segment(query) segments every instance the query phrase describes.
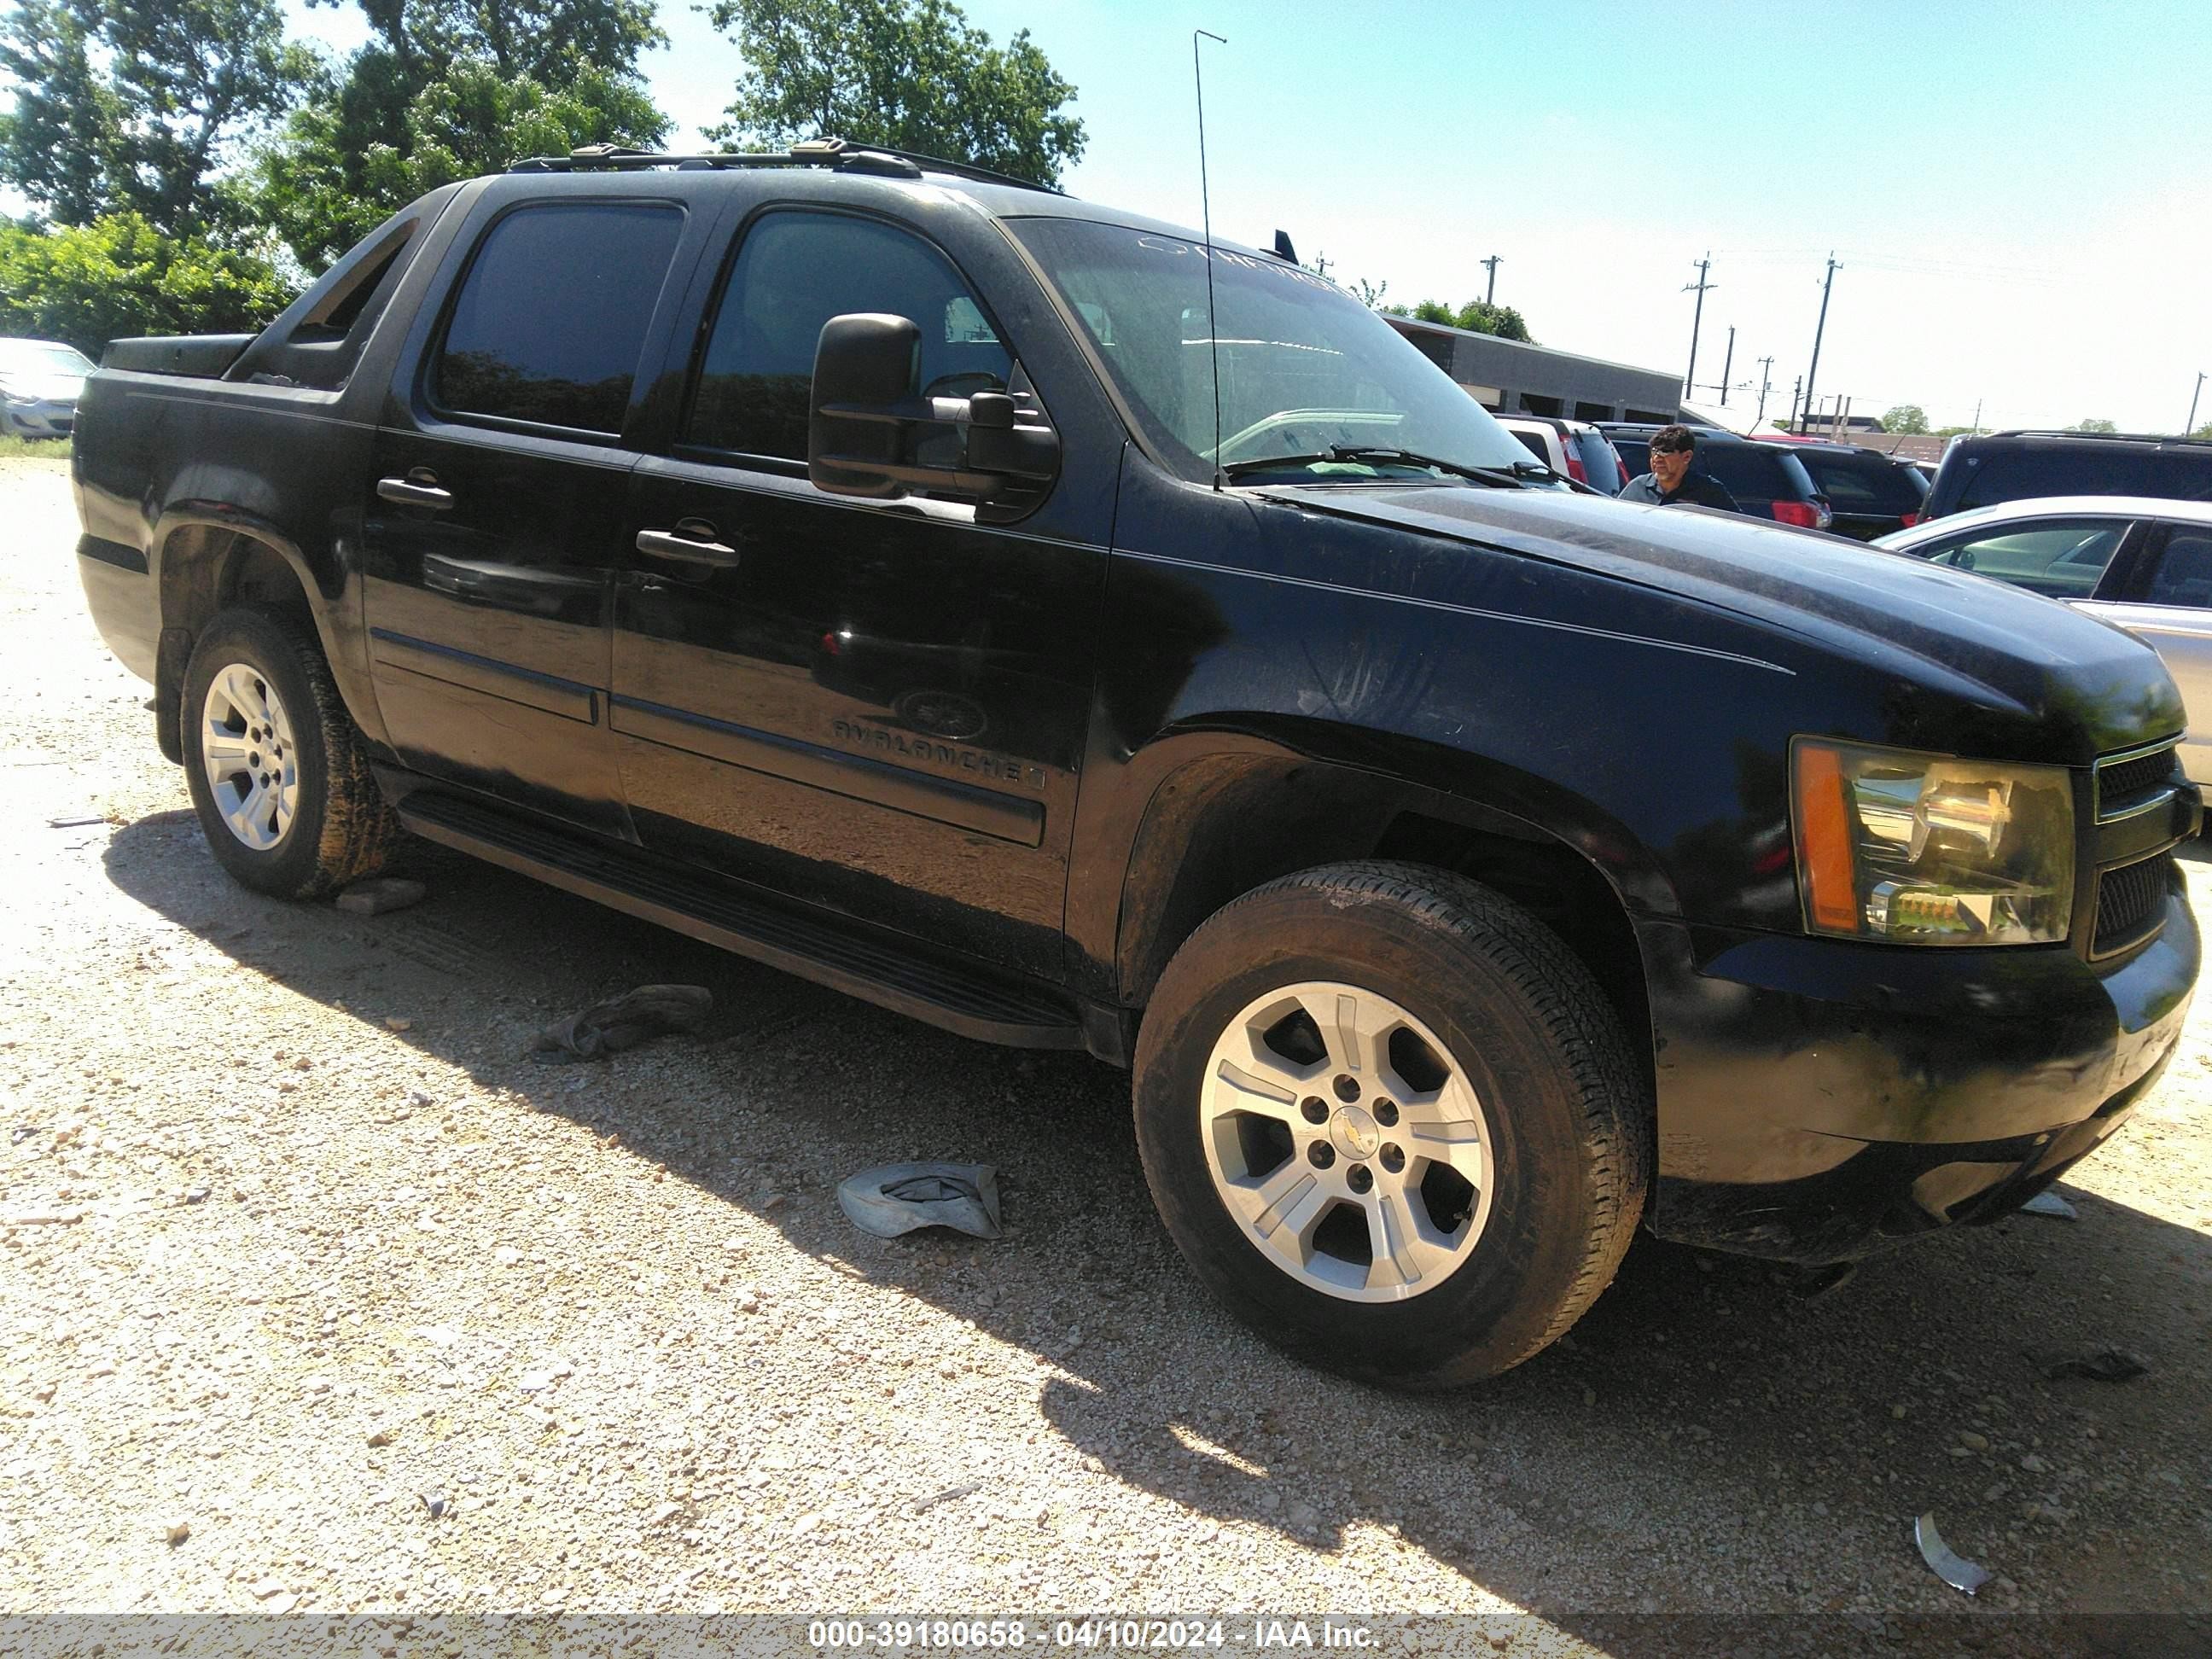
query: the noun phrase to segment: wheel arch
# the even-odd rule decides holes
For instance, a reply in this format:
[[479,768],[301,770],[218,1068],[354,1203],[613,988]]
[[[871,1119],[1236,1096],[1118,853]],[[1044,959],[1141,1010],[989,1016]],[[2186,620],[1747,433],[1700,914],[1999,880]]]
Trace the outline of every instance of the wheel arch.
[[354,689],[357,676],[338,647],[327,613],[341,596],[324,592],[303,548],[273,525],[242,514],[210,510],[172,513],[156,528],[150,562],[158,599],[160,623],[155,680],[156,736],[162,753],[173,763],[181,762],[181,695],[185,667],[196,642],[216,616],[234,605],[252,604],[280,612],[312,633],[335,676],[350,713],[374,736],[381,732],[362,718],[365,708]]
[[1424,865],[1480,880],[1533,912],[1564,939],[1603,987],[1649,1076],[1654,1060],[1644,969],[1632,916],[1679,914],[1674,891],[1656,863],[1623,826],[1586,801],[1524,773],[1463,755],[1317,753],[1312,742],[1207,732],[1165,738],[1131,759],[1148,778],[1118,866],[1124,872],[1112,926],[1112,976],[1122,1006],[1141,1009],[1177,947],[1211,915],[1237,896],[1278,877],[1326,863],[1381,858]]

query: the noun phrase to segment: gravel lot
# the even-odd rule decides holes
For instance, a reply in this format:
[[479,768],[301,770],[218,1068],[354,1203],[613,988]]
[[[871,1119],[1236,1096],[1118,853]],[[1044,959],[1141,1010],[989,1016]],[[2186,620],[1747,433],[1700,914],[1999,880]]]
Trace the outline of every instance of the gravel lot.
[[[1395,1399],[1301,1370],[1242,1332],[1185,1274],[1152,1215],[1129,1135],[1126,1078],[1078,1056],[1027,1056],[967,1043],[456,856],[416,856],[429,902],[379,919],[266,901],[228,883],[206,854],[179,773],[155,751],[145,688],[111,661],[82,611],[65,471],[38,461],[0,463],[0,1610],[1191,1612],[1534,1612],[1554,1642],[1603,1641],[1601,1614],[1650,1612],[1959,1613],[2212,1610],[2212,999],[2201,1000],[2169,1079],[2115,1143],[2064,1187],[2079,1223],[2020,1218],[1893,1253],[1814,1301],[1759,1266],[1644,1243],[1571,1339],[1489,1387],[1446,1398]],[[833,1186],[859,1167],[931,1156],[995,1162],[1004,1172],[1008,1236],[880,1243],[843,1221]],[[596,1066],[541,1066],[524,1053],[537,1027],[603,994],[649,980],[704,983],[717,999],[709,1028]],[[2000,1575],[1972,1604],[1933,1577],[1911,1546],[1912,1516],[1932,1509],[1953,1545]],[[2127,1384],[2045,1380],[2038,1359],[2112,1343],[2142,1354],[2150,1374]],[[2189,866],[2199,914],[2212,918],[2212,866]]]

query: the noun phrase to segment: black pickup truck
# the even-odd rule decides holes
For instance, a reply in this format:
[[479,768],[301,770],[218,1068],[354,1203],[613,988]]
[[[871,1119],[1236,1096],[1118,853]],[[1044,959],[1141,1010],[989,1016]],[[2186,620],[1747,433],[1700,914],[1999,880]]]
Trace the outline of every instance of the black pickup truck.
[[1634,1231],[1808,1265],[2015,1208],[2118,1127],[2173,1053],[2200,957],[2172,848],[2199,827],[2199,799],[2173,764],[2184,708],[2157,657],[2122,633],[2021,591],[1768,524],[1569,493],[1382,319],[1296,264],[946,163],[825,143],[771,156],[562,157],[439,190],[394,216],[258,337],[113,343],[85,391],[74,455],[84,589],[112,648],[155,686],[157,742],[185,770],[215,856],[252,888],[306,898],[368,873],[411,832],[981,1040],[1082,1049],[1133,1072],[1136,1136],[1160,1213],[1200,1279],[1266,1334],[1318,1363],[1405,1386],[1458,1382],[1510,1367],[1563,1333],[1607,1284]]

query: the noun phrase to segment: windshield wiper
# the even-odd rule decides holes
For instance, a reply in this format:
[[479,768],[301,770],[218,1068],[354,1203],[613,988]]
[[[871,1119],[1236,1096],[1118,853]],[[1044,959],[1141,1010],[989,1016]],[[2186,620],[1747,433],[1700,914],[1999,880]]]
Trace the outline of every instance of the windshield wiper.
[[1224,476],[1233,477],[1251,471],[1297,466],[1325,462],[1358,462],[1395,464],[1441,471],[1465,479],[1496,487],[1524,488],[1526,477],[1551,476],[1539,463],[1528,463],[1534,471],[1523,474],[1522,463],[1516,463],[1511,471],[1464,465],[1392,447],[1355,445],[1332,445],[1326,451],[1245,460],[1223,466]]

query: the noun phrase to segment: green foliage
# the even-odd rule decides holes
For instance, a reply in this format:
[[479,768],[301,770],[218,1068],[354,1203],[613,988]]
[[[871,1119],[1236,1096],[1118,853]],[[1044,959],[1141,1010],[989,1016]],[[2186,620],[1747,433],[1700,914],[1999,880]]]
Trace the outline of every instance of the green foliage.
[[1929,429],[1925,412],[1919,405],[1906,404],[1892,407],[1881,418],[1881,428],[1886,433],[1907,434],[1927,434]]
[[2194,439],[2205,440],[2212,440],[2212,422],[2209,422],[2198,427],[2188,435]]
[[1063,167],[1080,158],[1085,142],[1083,121],[1064,112],[1077,89],[1055,72],[1024,29],[1000,48],[948,0],[713,0],[705,8],[714,26],[736,40],[746,64],[727,110],[730,119],[711,135],[744,148],[781,149],[808,137],[836,137],[963,161],[1049,185],[1057,183]]
[[1474,301],[1457,307],[1431,300],[1419,302],[1408,310],[1401,305],[1382,307],[1389,313],[1525,343],[1532,341],[1524,320],[1516,308]]
[[26,459],[67,460],[72,453],[72,440],[68,437],[35,440],[10,435],[0,435],[0,460]]
[[2079,421],[2067,429],[2075,432],[2094,434],[2110,434],[2118,431],[2116,424],[2111,420],[2100,417],[2088,417]]
[[147,335],[258,331],[295,297],[295,290],[264,261],[193,234],[166,237],[142,216],[128,210],[102,216],[88,227],[47,229],[0,223],[0,334],[64,341],[96,358],[108,339]]
[[504,167],[517,160],[602,141],[647,149],[664,143],[671,125],[635,74],[641,53],[663,41],[651,0],[361,0],[375,39],[338,65],[325,67],[275,141],[264,148],[237,192],[311,273],[321,270],[398,208],[439,184]]
[[0,72],[15,80],[13,111],[0,115],[0,177],[57,223],[82,227],[106,215],[130,210],[165,234],[205,229],[215,224],[221,203],[213,180],[239,141],[279,117],[312,73],[313,58],[304,48],[286,41],[277,0],[19,0],[0,21]]
[[1973,434],[1977,429],[1970,426],[1955,425],[1936,428],[1934,435],[1950,437]]

